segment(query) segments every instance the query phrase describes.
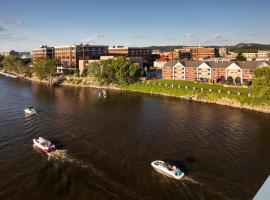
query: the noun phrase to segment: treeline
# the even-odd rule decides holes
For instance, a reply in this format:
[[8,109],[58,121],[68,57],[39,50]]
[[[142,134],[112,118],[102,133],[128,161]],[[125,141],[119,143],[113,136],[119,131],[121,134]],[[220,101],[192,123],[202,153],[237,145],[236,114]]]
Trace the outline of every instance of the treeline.
[[101,84],[112,84],[110,83],[119,84],[129,84],[135,82],[142,75],[142,71],[137,64],[135,64],[131,61],[128,59],[124,57],[119,57],[115,59],[103,60],[99,62],[94,62],[89,64],[86,69],[85,74],[85,75],[89,75],[93,77]]
[[60,64],[58,60],[46,58],[38,58],[34,64],[26,61],[16,56],[10,55],[11,56],[4,57],[0,57],[0,60],[1,66],[6,72],[13,73],[18,75],[27,77],[31,77],[34,75],[40,80],[48,79],[50,83],[52,79],[52,76],[56,73],[56,69],[59,64]]
[[19,75],[23,75],[30,76],[32,75],[31,69],[29,67],[30,62],[28,61],[26,61],[16,56],[11,55],[6,57],[1,56],[0,59],[0,64],[2,68],[6,71],[10,73],[14,73]]

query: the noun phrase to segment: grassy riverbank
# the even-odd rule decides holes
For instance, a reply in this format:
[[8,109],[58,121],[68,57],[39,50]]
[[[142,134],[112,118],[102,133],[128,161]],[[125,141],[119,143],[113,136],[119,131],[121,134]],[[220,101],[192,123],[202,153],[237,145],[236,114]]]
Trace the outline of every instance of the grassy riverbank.
[[256,96],[256,92],[253,88],[233,87],[225,87],[222,85],[214,85],[203,83],[199,83],[187,81],[169,80],[155,80],[153,81],[138,82],[133,84],[120,86],[122,89],[129,90],[146,93],[157,94],[167,96],[177,97],[189,100],[218,104],[258,111],[263,112],[270,113],[270,101],[266,99],[258,98]]

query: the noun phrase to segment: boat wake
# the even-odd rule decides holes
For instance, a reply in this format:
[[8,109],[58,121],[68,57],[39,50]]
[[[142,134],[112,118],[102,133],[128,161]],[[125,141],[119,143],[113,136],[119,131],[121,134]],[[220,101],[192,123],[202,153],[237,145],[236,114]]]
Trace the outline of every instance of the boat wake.
[[73,157],[68,154],[67,150],[57,150],[47,153],[49,162],[50,161],[55,160],[62,162],[64,162],[76,165],[82,168],[91,170],[95,175],[99,176],[103,176],[103,174],[92,165],[93,164],[85,163],[84,161],[77,159]]
[[182,179],[190,182],[193,182],[191,183],[201,185],[203,184],[199,182],[191,178],[191,177],[186,176]]

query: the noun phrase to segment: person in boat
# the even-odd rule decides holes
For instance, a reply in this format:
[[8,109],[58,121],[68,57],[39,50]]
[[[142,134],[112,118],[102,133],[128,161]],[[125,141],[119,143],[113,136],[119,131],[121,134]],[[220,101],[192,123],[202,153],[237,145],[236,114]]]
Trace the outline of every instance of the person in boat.
[[34,108],[33,106],[29,106],[28,108],[31,112]]

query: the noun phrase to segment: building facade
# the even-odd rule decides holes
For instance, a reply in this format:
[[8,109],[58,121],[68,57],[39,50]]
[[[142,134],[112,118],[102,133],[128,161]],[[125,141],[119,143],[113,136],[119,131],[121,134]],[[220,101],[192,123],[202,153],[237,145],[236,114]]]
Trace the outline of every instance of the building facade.
[[179,52],[179,59],[191,59],[197,61],[199,61],[201,59],[213,58],[218,57],[220,56],[219,51],[219,49],[213,48],[209,48],[203,47],[197,46],[199,47],[183,47]]
[[148,48],[138,47],[131,47],[117,46],[113,46],[108,49],[110,55],[115,55],[129,57],[141,57],[147,62],[152,62],[152,50]]
[[99,60],[100,56],[104,55],[108,55],[108,46],[98,45],[90,45],[86,44],[86,45],[81,44],[79,45],[74,45],[58,46],[52,47],[42,46],[39,48],[33,49],[32,54],[32,55],[34,63],[36,59],[41,57],[45,57],[52,58],[59,60],[62,66],[60,67],[67,69],[78,69],[79,67],[79,60]]
[[262,51],[258,50],[260,51],[253,53],[255,52],[251,53],[242,53],[242,57],[243,56],[249,61],[269,61],[270,59],[270,51]]
[[50,58],[50,59],[54,58],[54,48],[52,47],[48,47],[47,45],[43,45],[38,48],[33,49],[32,52],[32,60],[34,64],[38,58]]
[[254,61],[234,62],[230,61],[212,62],[204,62],[198,61],[185,60],[181,61],[175,62],[170,62],[166,64],[163,68],[163,78],[166,79],[187,80],[192,81],[199,81],[210,82],[214,83],[227,81],[233,83],[242,84],[244,80],[250,81],[252,80],[254,73],[257,68],[264,67],[270,67],[270,62],[262,61]]

